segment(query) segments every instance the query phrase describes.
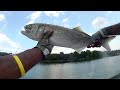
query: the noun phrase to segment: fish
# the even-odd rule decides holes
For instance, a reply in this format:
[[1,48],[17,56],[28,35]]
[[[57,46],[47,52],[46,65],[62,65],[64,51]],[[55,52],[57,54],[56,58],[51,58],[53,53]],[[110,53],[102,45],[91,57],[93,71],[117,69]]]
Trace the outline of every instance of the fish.
[[76,52],[81,53],[82,50],[88,46],[92,39],[91,40],[91,36],[81,30],[80,26],[79,26],[72,28],[68,28],[61,26],[51,24],[41,23],[32,23],[34,24],[29,24],[24,26],[24,29],[26,30],[22,30],[21,33],[27,37],[33,40],[37,41],[41,41],[42,38],[45,32],[49,31],[53,31],[53,33],[51,37],[49,39],[49,44],[54,45],[52,46],[57,46],[62,47],[71,48],[75,50]]

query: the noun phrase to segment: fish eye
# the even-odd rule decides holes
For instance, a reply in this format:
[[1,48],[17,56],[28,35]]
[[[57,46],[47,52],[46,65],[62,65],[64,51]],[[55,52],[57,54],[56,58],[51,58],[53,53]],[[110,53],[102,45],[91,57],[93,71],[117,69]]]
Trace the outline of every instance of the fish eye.
[[31,30],[32,26],[30,25],[28,25],[24,28],[29,29]]

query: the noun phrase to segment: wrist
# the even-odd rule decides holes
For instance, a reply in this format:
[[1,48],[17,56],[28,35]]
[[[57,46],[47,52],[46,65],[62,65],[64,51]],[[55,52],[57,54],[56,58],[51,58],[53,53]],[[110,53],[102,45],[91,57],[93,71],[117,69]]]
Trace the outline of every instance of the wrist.
[[49,49],[47,47],[40,45],[42,46],[37,46],[34,48],[38,48],[43,54],[45,56],[49,55],[50,53]]

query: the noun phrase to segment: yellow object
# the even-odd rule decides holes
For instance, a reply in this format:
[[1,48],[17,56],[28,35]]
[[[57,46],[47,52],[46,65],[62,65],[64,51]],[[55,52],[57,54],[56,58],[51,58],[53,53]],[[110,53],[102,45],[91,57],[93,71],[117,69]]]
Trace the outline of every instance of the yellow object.
[[22,78],[25,74],[25,70],[23,65],[21,61],[17,55],[13,55],[14,58],[16,62],[17,63],[21,73]]

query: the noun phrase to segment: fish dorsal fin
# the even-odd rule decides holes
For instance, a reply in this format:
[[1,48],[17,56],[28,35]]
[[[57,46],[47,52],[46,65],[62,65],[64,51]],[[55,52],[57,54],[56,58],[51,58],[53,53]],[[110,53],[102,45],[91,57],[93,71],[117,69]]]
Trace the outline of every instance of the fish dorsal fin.
[[78,31],[83,32],[80,27],[81,26],[76,26],[78,27],[73,28],[73,30],[77,30]]
[[81,30],[80,26],[74,28],[72,29],[78,31],[76,32],[81,32],[85,35],[89,36],[91,39],[91,36]]

